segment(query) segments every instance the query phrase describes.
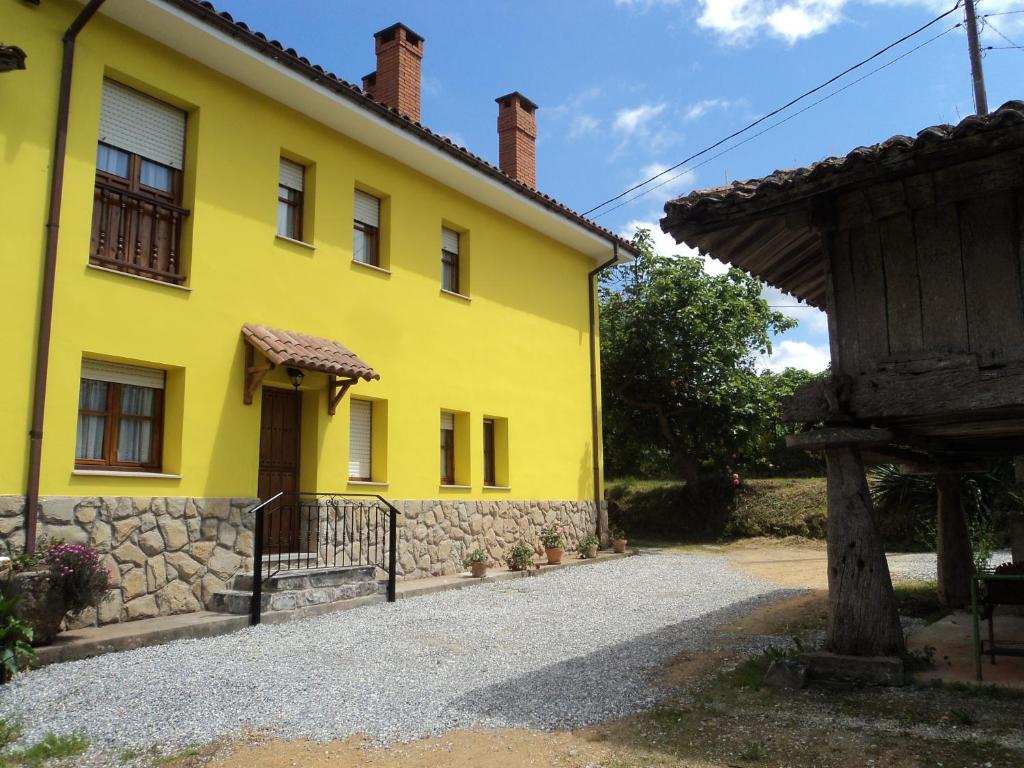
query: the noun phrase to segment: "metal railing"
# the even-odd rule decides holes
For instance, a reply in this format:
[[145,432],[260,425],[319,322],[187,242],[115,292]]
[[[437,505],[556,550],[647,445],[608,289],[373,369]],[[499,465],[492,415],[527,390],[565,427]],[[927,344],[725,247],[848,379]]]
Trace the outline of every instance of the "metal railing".
[[396,598],[397,550],[397,508],[378,494],[280,492],[252,508],[255,518],[254,533],[253,592],[250,613],[250,624],[259,624],[263,581],[282,571],[355,566],[374,566],[387,572],[387,601],[394,602]]
[[95,184],[95,196],[90,260],[97,265],[176,284],[183,282],[185,277],[181,270],[179,250],[182,222],[189,214],[188,210],[166,201],[131,191],[97,180]]

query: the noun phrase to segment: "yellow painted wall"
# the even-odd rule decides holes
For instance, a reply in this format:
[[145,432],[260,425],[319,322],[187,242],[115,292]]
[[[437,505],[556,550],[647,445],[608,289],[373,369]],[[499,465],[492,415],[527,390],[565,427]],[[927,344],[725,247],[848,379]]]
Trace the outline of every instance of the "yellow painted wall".
[[[256,494],[260,404],[243,405],[242,322],[249,321],[338,339],[380,372],[380,382],[360,383],[351,393],[387,400],[387,489],[390,498],[586,499],[592,496],[586,276],[594,262],[433,181],[100,16],[79,37],[74,76],[47,403],[41,491],[42,495],[247,496]],[[27,71],[0,74],[0,250],[3,263],[6,374],[0,385],[0,494],[24,494],[33,359],[62,32],[80,5],[52,0],[41,5],[0,3],[0,30],[28,53]],[[184,206],[192,210],[183,240],[188,292],[87,267],[101,89],[105,74],[188,109]],[[164,471],[181,479],[73,476],[79,371],[82,354],[169,368]],[[304,384],[303,481],[311,491],[361,490],[347,485],[348,396],[332,418],[326,414],[326,377],[307,373]],[[309,161],[313,250],[275,238],[277,160],[282,153]],[[356,185],[385,193],[390,275],[354,264],[351,259],[353,192]],[[470,490],[440,490],[438,483],[438,429],[441,409],[469,413]],[[467,230],[471,301],[440,294],[441,222]],[[508,419],[509,491],[482,490],[482,420],[485,415]],[[280,369],[266,381],[288,386]]]

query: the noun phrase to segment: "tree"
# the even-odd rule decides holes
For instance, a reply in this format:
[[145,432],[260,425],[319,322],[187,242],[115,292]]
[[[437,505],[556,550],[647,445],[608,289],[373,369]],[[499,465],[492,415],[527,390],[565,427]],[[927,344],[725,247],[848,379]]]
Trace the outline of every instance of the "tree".
[[607,458],[611,472],[635,472],[643,462],[665,461],[672,472],[695,486],[702,471],[712,468],[721,472],[741,459],[761,437],[766,417],[776,412],[770,401],[772,393],[756,369],[757,358],[771,352],[771,336],[795,326],[796,322],[770,308],[761,296],[762,283],[736,269],[719,276],[708,275],[699,258],[655,255],[648,230],[639,230],[633,239],[641,254],[633,262],[606,273],[601,282],[601,346]]

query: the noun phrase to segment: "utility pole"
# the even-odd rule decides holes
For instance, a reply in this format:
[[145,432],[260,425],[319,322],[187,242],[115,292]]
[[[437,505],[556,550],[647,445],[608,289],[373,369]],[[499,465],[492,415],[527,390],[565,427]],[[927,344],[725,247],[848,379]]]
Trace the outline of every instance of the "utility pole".
[[965,17],[973,84],[974,100],[977,114],[983,116],[989,114],[979,44],[979,39],[974,0],[965,0]]

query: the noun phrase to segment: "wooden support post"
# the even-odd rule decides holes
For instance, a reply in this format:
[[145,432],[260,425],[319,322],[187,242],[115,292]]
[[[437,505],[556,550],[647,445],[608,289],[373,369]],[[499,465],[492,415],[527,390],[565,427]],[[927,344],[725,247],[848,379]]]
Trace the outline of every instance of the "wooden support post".
[[826,447],[828,495],[827,551],[828,561],[829,609],[826,644],[831,653],[864,656],[898,656],[904,649],[904,639],[897,612],[894,592],[882,542],[876,523],[861,456],[857,447],[846,445]]
[[332,416],[335,415],[337,406],[348,390],[357,380],[352,378],[339,380],[333,375],[328,376],[328,414]]
[[243,384],[243,404],[248,405],[252,404],[255,393],[267,373],[275,367],[273,363],[268,361],[260,365],[255,365],[255,351],[249,343],[245,343],[245,374]]
[[970,581],[973,571],[973,560],[968,528],[961,492],[961,476],[955,473],[944,472],[936,475],[937,499],[937,571],[939,600],[945,607],[962,608],[970,602]]

